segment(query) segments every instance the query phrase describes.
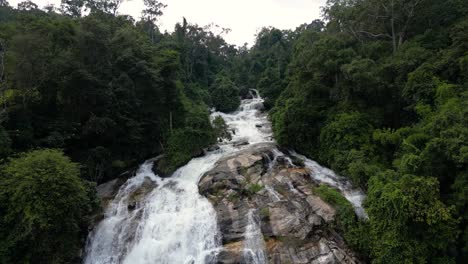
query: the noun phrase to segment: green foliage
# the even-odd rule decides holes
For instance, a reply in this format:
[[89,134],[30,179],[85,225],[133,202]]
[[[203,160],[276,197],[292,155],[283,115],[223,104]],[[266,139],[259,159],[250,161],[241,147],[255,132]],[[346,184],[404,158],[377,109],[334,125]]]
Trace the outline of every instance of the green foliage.
[[[292,147],[303,153],[311,154],[318,145],[318,137],[320,133],[320,127],[316,126],[325,123],[325,114],[323,111],[327,104],[326,99],[317,98],[315,95],[320,96],[320,88],[310,82],[312,92],[306,96],[290,95],[286,90],[278,100],[276,106],[272,110],[271,116],[273,123],[273,130],[277,141],[282,145]],[[310,101],[314,101],[311,105]]]
[[79,167],[61,152],[57,150],[46,149],[33,151],[12,159],[2,168],[3,174],[0,180],[0,208],[2,212],[0,220],[0,259],[2,263],[65,263],[77,256],[81,246],[82,230],[86,230],[87,223],[92,207],[94,186],[89,185],[79,178]]
[[[72,158],[85,166],[82,177],[101,183],[121,173],[122,166],[114,166],[113,162],[118,160],[127,166],[134,166],[146,158],[160,154],[166,150],[181,148],[169,144],[179,144],[181,138],[200,136],[204,143],[196,142],[197,147],[206,146],[212,142],[212,130],[208,120],[207,104],[225,107],[225,111],[235,110],[239,104],[238,89],[221,71],[228,68],[228,59],[236,54],[236,50],[217,35],[206,29],[185,22],[171,35],[162,35],[154,24],[164,6],[158,1],[147,1],[143,19],[137,23],[125,16],[114,15],[120,1],[64,1],[62,10],[66,16],[62,16],[53,12],[46,13],[39,10],[27,11],[25,6],[23,11],[0,8],[9,15],[0,20],[0,38],[6,47],[5,66],[7,92],[2,99],[2,104],[8,105],[8,119],[2,124],[9,135],[4,137],[4,153],[9,154],[9,144],[13,153],[39,147],[63,148]],[[80,11],[84,5],[91,9],[90,15],[81,17]],[[174,136],[174,130],[185,131]],[[185,156],[175,163],[180,165]],[[216,84],[215,76],[221,76]],[[201,109],[194,110],[193,104]]]
[[262,190],[263,188],[264,190],[264,186],[259,184],[250,184],[247,189],[250,194],[252,195]]
[[188,162],[192,157],[202,155],[203,153],[203,148],[216,142],[216,136],[214,131],[208,118],[208,112],[204,105],[193,105],[187,98],[184,102],[184,106],[189,114],[187,116],[187,120],[185,120],[185,127],[176,129],[170,133],[168,141],[168,147],[165,151],[166,155],[160,163],[159,169],[165,174],[169,174],[171,173],[180,166]]
[[357,219],[354,209],[351,203],[336,190],[323,184],[313,188],[313,192],[326,202],[332,205],[336,210],[336,227],[342,231],[348,244],[360,253],[367,253],[369,245],[368,246],[369,241],[367,233],[368,224]]
[[172,173],[175,169],[188,162],[192,157],[197,156],[202,154],[202,148],[212,139],[212,134],[191,128],[184,129],[180,129],[174,130],[169,139],[168,143],[169,147],[166,152],[167,157],[163,160],[162,167],[162,172],[166,174]]
[[404,90],[403,91],[403,96],[413,102],[430,102],[433,100],[439,81],[432,73],[430,70],[424,69],[424,67],[421,67],[416,70],[412,72],[408,75],[408,81]]
[[457,221],[453,216],[453,209],[446,206],[439,200],[438,181],[432,177],[427,178],[406,174],[402,175],[393,171],[387,171],[370,179],[367,205],[367,209],[370,219],[370,232],[372,244],[371,253],[375,263],[387,263],[391,262],[404,263],[424,263],[453,246],[458,233],[456,229]]
[[345,156],[347,152],[354,150],[361,150],[366,154],[373,152],[370,145],[370,136],[372,132],[372,127],[366,118],[362,114],[355,112],[336,115],[334,119],[321,129],[320,140],[320,147],[322,151],[320,154],[321,159],[332,166],[333,168],[341,171],[346,168],[347,163],[350,159],[340,160],[342,156]]
[[212,85],[211,92],[211,100],[213,101],[213,105],[218,111],[225,112],[231,112],[236,110],[240,106],[239,92],[237,88],[231,80],[224,76],[219,76]]
[[269,208],[267,207],[263,207],[265,208],[261,208],[260,213],[261,217],[264,218],[269,218],[270,216]]
[[3,158],[7,156],[11,151],[11,140],[8,134],[3,127],[0,126],[0,158]]
[[216,136],[219,141],[226,140],[230,141],[232,138],[232,136],[229,130],[229,126],[226,123],[224,119],[220,116],[216,116],[212,123],[213,123],[213,126],[214,132]]
[[250,55],[247,59],[249,75],[243,84],[251,87],[253,82],[258,90],[266,100],[265,104],[267,108],[272,107],[287,83],[283,81],[285,79],[287,66],[290,61],[293,39],[295,38],[295,34],[288,30],[281,30],[274,28],[263,28],[257,35],[256,42],[250,51]]
[[323,184],[319,186],[314,188],[313,187],[314,194],[316,194],[320,196],[324,201],[333,205],[333,206],[345,208],[343,209],[354,212],[351,214],[355,214],[351,204],[336,190]]

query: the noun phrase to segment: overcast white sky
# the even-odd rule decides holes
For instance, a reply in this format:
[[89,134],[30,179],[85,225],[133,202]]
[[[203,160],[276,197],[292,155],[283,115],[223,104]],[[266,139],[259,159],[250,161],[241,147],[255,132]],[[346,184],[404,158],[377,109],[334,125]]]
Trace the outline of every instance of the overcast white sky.
[[[300,24],[311,21],[320,17],[320,7],[324,5],[327,0],[162,0],[167,6],[161,19],[159,24],[163,30],[172,31],[176,22],[181,21],[184,16],[187,18],[188,22],[198,24],[202,26],[212,23],[229,28],[233,30],[224,38],[230,43],[238,45],[248,42],[250,47],[253,43],[256,32],[263,26],[273,26],[282,29],[293,29]],[[143,0],[131,0],[124,2],[119,10],[120,13],[131,15],[138,18],[143,7]],[[31,0],[42,7],[48,4],[53,4],[58,7],[60,4],[60,0]],[[15,6],[24,0],[8,0],[11,6]]]

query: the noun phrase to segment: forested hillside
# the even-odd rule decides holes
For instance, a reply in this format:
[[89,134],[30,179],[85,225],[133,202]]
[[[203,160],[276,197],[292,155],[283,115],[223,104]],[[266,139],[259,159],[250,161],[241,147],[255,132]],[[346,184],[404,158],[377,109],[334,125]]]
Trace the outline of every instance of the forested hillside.
[[460,263],[468,259],[467,201],[468,195],[468,2],[460,0],[417,0],[403,1],[363,0],[357,1],[329,0],[323,11],[324,21],[317,20],[299,27],[295,31],[265,28],[258,34],[256,43],[244,58],[245,75],[237,77],[236,82],[254,84],[268,100],[276,139],[282,146],[293,148],[314,158],[350,179],[369,193],[366,203],[369,222],[353,224],[343,227],[347,240],[373,263]]
[[[98,182],[111,175],[165,150],[178,151],[176,145],[184,140],[193,144],[192,151],[207,145],[213,136],[208,120],[207,106],[212,106],[212,97],[223,96],[238,97],[222,70],[228,71],[228,59],[237,53],[233,46],[229,45],[218,35],[205,28],[190,24],[185,20],[176,26],[175,32],[171,34],[161,34],[154,23],[164,6],[148,6],[147,11],[138,22],[127,16],[115,16],[111,7],[100,7],[98,1],[87,16],[82,17],[68,10],[75,10],[73,4],[80,4],[72,1],[69,5],[64,5],[65,16],[52,11],[39,10],[31,1],[15,9],[5,6],[1,8],[0,38],[2,45],[4,71],[2,85],[4,111],[2,118],[2,158],[12,153],[40,147],[61,148],[74,159],[83,163],[83,177]],[[236,109],[236,98],[226,110]],[[232,94],[224,94],[220,89],[229,89]],[[220,33],[221,29],[212,28]]]

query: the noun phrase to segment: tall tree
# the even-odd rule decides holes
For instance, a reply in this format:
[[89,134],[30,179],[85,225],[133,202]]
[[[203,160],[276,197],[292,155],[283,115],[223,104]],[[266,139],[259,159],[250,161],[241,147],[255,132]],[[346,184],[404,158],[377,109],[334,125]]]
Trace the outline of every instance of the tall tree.
[[409,28],[416,17],[419,9],[424,5],[427,0],[368,0],[364,1],[346,0],[329,0],[324,10],[324,14],[327,19],[339,26],[340,30],[348,32],[360,39],[362,38],[385,39],[391,40],[394,54],[407,38]]
[[88,195],[88,185],[79,178],[79,166],[71,161],[58,150],[36,150],[9,161],[3,168],[0,180],[0,227],[0,262],[5,263],[68,263],[76,256],[80,248],[80,229],[86,227],[92,204]]
[[38,9],[38,5],[31,1],[24,1],[19,3],[18,4],[18,9],[23,11],[27,11],[36,10]]
[[62,0],[61,3],[61,10],[63,14],[66,14],[76,18],[77,17],[81,17],[83,8],[85,4],[85,0]]
[[86,0],[85,5],[87,8],[91,10],[91,12],[98,11],[105,12],[103,13],[111,14],[115,16],[117,13],[117,11],[124,0]]
[[149,32],[150,37],[153,43],[155,40],[155,36],[156,24],[158,17],[162,16],[163,15],[163,11],[162,10],[168,6],[164,4],[157,0],[144,0],[145,9],[142,10],[142,18],[144,21]]

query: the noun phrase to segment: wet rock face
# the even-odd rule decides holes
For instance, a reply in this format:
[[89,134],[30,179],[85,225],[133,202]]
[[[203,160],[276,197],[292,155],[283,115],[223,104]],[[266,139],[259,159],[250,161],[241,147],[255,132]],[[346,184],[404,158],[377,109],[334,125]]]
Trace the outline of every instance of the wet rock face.
[[265,242],[263,250],[269,263],[360,263],[345,244],[341,236],[331,229],[329,224],[335,219],[335,209],[313,194],[312,190],[313,184],[307,169],[293,165],[287,157],[277,155],[276,147],[272,144],[260,144],[218,162],[215,168],[205,174],[199,183],[200,193],[208,198],[214,206],[217,212],[218,223],[224,248],[218,256],[218,263],[244,263],[246,259],[246,229],[249,224],[247,216],[249,212],[253,210],[259,220],[258,224]]

